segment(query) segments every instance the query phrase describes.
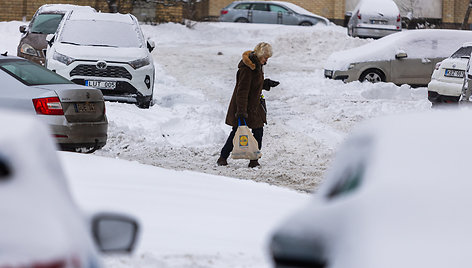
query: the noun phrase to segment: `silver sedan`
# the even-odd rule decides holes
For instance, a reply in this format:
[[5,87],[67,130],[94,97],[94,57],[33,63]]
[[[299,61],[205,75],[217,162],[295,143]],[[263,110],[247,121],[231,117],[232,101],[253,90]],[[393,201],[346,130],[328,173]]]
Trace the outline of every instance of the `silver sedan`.
[[105,113],[105,104],[101,91],[96,89],[77,85],[51,71],[39,65],[18,57],[0,55],[0,80],[2,84],[0,92],[0,108],[13,109],[35,114],[50,126],[51,132],[61,149],[85,152],[91,152],[102,147],[106,144],[108,123]]
[[321,16],[312,13],[292,3],[280,1],[235,1],[221,10],[219,20],[223,22],[261,23],[276,24],[297,25],[308,26],[315,25],[319,23],[326,25],[329,25],[329,20]]

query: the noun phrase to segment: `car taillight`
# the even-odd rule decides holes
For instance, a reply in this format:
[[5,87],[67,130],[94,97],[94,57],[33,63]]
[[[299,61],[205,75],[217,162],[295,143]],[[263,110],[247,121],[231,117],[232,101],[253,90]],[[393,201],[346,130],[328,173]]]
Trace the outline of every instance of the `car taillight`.
[[358,10],[357,15],[358,19],[361,19],[361,15],[359,11]]
[[33,104],[37,114],[54,115],[62,115],[64,114],[62,106],[60,101],[58,97],[46,97],[48,98],[43,98],[33,99]]
[[400,22],[401,20],[401,18],[400,13],[397,17],[397,22]]
[[223,10],[225,9],[221,10],[221,15],[224,15],[228,13],[228,10]]
[[439,70],[441,63],[437,63],[435,66],[435,70]]

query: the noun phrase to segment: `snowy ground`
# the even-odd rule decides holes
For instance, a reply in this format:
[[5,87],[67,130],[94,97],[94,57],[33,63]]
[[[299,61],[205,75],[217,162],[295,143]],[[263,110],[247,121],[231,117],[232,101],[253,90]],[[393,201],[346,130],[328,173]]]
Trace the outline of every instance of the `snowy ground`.
[[[156,66],[155,105],[148,110],[140,110],[136,106],[116,103],[107,103],[107,113],[109,120],[109,138],[106,146],[94,154],[131,160],[175,170],[190,170],[264,182],[303,191],[312,191],[319,184],[337,146],[356,123],[372,117],[389,114],[430,109],[425,88],[412,89],[407,86],[399,87],[390,83],[372,85],[355,82],[348,84],[323,78],[323,63],[332,52],[358,46],[373,41],[348,37],[345,28],[337,26],[300,27],[276,25],[221,23],[198,23],[191,29],[179,24],[143,25],[144,34],[156,41],[157,48],[152,53]],[[261,40],[273,44],[274,54],[264,69],[266,77],[280,81],[281,85],[265,93],[268,110],[268,124],[264,129],[262,167],[254,169],[247,168],[247,161],[229,159],[229,167],[218,167],[215,162],[230,130],[224,123],[227,107],[234,87],[236,68],[243,52],[251,49]],[[0,31],[5,38],[0,43],[0,51],[8,50],[15,55],[19,37],[18,27],[22,22],[0,22]]]

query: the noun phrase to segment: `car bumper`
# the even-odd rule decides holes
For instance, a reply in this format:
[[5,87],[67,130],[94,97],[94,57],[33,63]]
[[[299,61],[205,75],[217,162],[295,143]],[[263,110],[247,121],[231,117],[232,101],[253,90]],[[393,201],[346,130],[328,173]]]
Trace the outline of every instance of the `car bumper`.
[[353,35],[356,36],[363,37],[380,38],[390,34],[396,33],[401,31],[401,29],[397,29],[381,28],[358,26],[360,27],[354,27],[353,30]]
[[345,82],[350,82],[358,80],[358,77],[356,73],[352,70],[343,71],[337,70],[329,70],[325,69],[324,71],[324,75],[327,79],[328,78],[336,80],[341,80]]
[[76,61],[67,66],[54,60],[50,60],[47,67],[55,72],[77,84],[86,85],[86,81],[94,80],[93,81],[115,82],[117,86],[113,89],[98,88],[102,91],[105,100],[118,99],[128,102],[136,102],[137,99],[144,97],[149,97],[153,95],[154,79],[154,66],[151,64],[134,70],[129,64],[121,63],[109,63],[107,68],[112,68],[119,69],[119,72],[109,72],[95,70],[95,62]]
[[69,123],[62,117],[55,118],[51,121],[50,116],[44,116],[50,127],[52,133],[55,138],[57,143],[61,148],[66,150],[85,147],[96,147],[97,150],[106,144],[107,138],[108,123],[106,119],[104,121],[96,122],[73,123]]
[[450,96],[457,97],[461,95],[462,91],[462,83],[447,82],[436,80],[433,79],[428,85],[428,91],[435,92],[442,96]]

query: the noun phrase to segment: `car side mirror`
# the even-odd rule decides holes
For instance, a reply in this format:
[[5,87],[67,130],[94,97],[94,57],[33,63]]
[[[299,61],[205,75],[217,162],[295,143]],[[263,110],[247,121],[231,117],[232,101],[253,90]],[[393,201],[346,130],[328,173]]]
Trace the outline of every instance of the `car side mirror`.
[[137,240],[139,228],[137,221],[130,217],[118,214],[104,213],[93,216],[92,222],[92,232],[96,245],[101,252],[108,253],[131,253],[135,246]]
[[46,36],[46,40],[49,46],[51,47],[54,42],[55,36],[54,34],[49,34]]
[[4,181],[9,179],[12,172],[11,173],[11,169],[9,163],[6,161],[1,157],[0,158],[0,181]]
[[153,40],[149,39],[147,41],[147,47],[150,53],[151,52],[154,50],[155,46],[155,42]]
[[395,56],[396,59],[400,59],[407,58],[408,56],[406,52],[402,51],[398,52],[397,52]]
[[19,27],[19,31],[22,33],[26,33],[26,25],[22,25]]

